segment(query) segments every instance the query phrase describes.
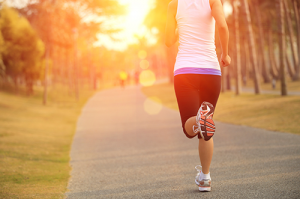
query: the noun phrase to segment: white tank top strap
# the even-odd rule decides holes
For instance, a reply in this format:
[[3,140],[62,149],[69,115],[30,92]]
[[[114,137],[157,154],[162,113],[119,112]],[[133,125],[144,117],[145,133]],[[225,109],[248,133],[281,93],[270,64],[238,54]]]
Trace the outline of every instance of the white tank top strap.
[[178,0],[178,4],[177,8],[176,19],[178,27],[179,35],[179,47],[175,65],[174,69],[175,75],[179,73],[202,73],[203,68],[206,72],[221,75],[220,71],[220,67],[216,53],[215,48],[215,21],[211,13],[211,9],[210,5],[209,0]]

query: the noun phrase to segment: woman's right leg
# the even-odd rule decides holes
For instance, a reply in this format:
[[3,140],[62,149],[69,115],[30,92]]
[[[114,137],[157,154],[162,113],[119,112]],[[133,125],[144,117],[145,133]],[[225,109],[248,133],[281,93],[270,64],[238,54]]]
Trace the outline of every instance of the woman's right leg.
[[203,139],[199,139],[199,144],[198,148],[199,152],[199,156],[202,167],[202,171],[204,174],[208,174],[210,171],[210,167],[213,155],[214,144],[213,139],[212,137],[210,140],[206,141]]

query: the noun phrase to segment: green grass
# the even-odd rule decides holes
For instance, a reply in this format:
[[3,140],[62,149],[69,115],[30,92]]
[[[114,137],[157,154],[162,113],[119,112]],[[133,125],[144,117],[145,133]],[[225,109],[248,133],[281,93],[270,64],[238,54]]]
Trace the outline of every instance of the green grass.
[[[270,83],[263,83],[262,79],[261,77],[261,81],[260,85],[262,90],[271,91],[280,91],[281,89],[281,83],[279,80],[275,82],[277,83],[276,84],[275,89],[272,88],[272,84]],[[300,82],[298,81],[293,81],[288,77],[287,76],[286,81],[288,91],[300,91]],[[254,88],[254,83],[251,79],[249,80],[248,80],[246,85],[243,85],[242,83],[242,87],[249,88]],[[235,85],[235,81],[233,79],[231,82],[232,85]]]
[[[276,95],[264,95],[244,94],[237,96],[232,92],[225,93],[221,93],[216,109],[215,115],[214,116],[215,120],[223,122],[260,128],[276,131],[300,134],[300,96],[289,96],[283,97]],[[149,97],[156,97],[160,99],[161,103],[167,107],[178,110],[176,99],[174,92],[173,85],[169,84],[162,84],[141,88],[144,94]]]
[[0,91],[0,191],[0,198],[64,198],[64,193],[66,192],[70,169],[69,161],[70,159],[69,154],[73,136],[75,132],[76,123],[82,107],[93,92],[89,89],[82,89],[80,101],[76,101],[74,95],[69,95],[66,88],[60,87],[49,91],[49,98],[47,106],[42,106],[42,94],[39,90],[34,96],[28,97]]

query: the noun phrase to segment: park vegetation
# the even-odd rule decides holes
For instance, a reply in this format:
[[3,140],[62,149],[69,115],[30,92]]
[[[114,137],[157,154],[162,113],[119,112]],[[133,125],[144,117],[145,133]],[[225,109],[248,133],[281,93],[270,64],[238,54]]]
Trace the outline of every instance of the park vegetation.
[[7,83],[9,78],[13,84],[18,88],[19,81],[23,81],[25,83],[28,93],[32,93],[33,83],[34,81],[40,79],[42,69],[43,61],[43,56],[45,49],[44,44],[33,29],[30,24],[26,18],[20,16],[16,10],[4,6],[0,12],[1,16],[0,21],[0,40],[1,44],[0,49],[1,54],[0,57],[1,58],[0,63],[1,74],[3,83]]
[[97,39],[97,34],[103,34],[110,35],[120,30],[110,27],[106,22],[108,18],[113,18],[124,14],[125,10],[116,0],[101,1],[95,0],[90,1],[76,0],[45,0],[33,1],[29,0],[27,6],[22,8],[14,8],[8,7],[5,3],[1,3],[0,8],[0,75],[0,90],[8,90],[18,93],[25,89],[27,95],[32,95],[35,87],[44,87],[43,103],[46,104],[49,87],[58,87],[62,86],[68,88],[68,93],[79,99],[80,90],[87,84],[95,90],[105,71],[110,72],[111,58],[115,53],[110,51],[102,47],[94,47],[93,44]]

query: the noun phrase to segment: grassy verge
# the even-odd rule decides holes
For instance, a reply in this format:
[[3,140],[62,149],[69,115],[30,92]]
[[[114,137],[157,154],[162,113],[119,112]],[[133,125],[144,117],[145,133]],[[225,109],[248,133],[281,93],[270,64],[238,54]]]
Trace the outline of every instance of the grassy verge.
[[[275,88],[272,87],[272,83],[265,83],[261,82],[261,88],[262,90],[271,91],[280,91],[281,89],[281,83],[280,81],[276,81]],[[287,82],[287,87],[288,91],[300,91],[300,82],[298,81],[293,81],[289,78],[287,77],[286,84]],[[254,88],[254,82],[252,80],[248,80],[246,85],[242,85],[242,87],[249,88]],[[232,82],[231,85],[235,85],[235,81],[234,80],[230,81]]]
[[[214,118],[218,121],[240,125],[243,125],[261,128],[270,130],[300,134],[300,96],[291,96],[283,97],[276,95],[265,95],[243,94],[237,97],[233,92],[221,93],[216,109],[216,112]],[[161,103],[166,106],[173,109],[178,109],[174,92],[173,85],[167,84],[162,84],[160,85],[155,85],[151,87],[146,87],[142,88],[143,93],[148,97],[152,97],[154,96],[160,99]]]
[[19,96],[5,92],[0,92],[0,191],[0,198],[63,198],[66,190],[69,177],[70,168],[69,163],[69,153],[72,140],[75,130],[77,118],[79,115],[82,107],[86,101],[93,93],[90,89],[82,89],[80,100],[76,101],[74,96],[68,95],[67,89],[59,88],[49,91],[49,100],[47,106],[42,106],[42,93],[40,92],[31,97]]

